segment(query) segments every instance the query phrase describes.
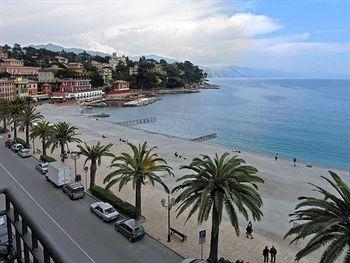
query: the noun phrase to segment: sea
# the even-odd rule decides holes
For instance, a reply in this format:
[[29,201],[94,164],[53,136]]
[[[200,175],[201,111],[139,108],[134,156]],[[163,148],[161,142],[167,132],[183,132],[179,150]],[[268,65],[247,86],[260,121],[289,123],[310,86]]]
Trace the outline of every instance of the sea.
[[210,79],[210,83],[219,85],[220,89],[201,90],[201,93],[168,95],[162,96],[160,101],[144,107],[127,108],[119,107],[112,107],[95,110],[99,112],[107,112],[111,115],[107,120],[114,122],[152,117],[156,117],[156,122],[136,126],[145,130],[189,139],[216,132],[217,137],[209,142],[242,149],[265,153],[274,155],[278,153],[280,157],[295,158],[299,161],[308,162],[334,168],[348,170],[350,163],[350,79],[244,79],[222,78],[220,79]]

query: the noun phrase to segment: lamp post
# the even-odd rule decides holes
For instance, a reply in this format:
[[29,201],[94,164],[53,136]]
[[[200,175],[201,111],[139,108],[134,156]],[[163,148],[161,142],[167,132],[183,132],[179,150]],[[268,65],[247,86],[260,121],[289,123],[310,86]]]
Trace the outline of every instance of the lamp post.
[[168,195],[167,203],[166,205],[166,200],[164,199],[161,200],[161,205],[166,208],[167,208],[168,212],[168,235],[167,242],[171,242],[171,238],[170,223],[170,212],[172,208],[175,203],[175,198],[171,198],[170,200],[170,195]]
[[87,180],[88,167],[86,166],[82,169],[84,169],[85,175],[86,191],[88,189],[87,184],[88,183]]
[[77,174],[77,167],[76,163],[77,161],[80,157],[79,153],[77,152],[72,152],[70,153],[70,157],[73,161],[74,159],[75,171],[74,169],[75,173],[75,177]]

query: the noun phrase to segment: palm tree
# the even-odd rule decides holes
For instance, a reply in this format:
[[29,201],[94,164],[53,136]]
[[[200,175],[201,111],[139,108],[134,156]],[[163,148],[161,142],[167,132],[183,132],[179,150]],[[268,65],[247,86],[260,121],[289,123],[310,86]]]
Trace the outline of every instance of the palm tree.
[[42,121],[32,128],[31,137],[32,139],[36,139],[38,136],[41,140],[42,146],[42,154],[45,155],[46,155],[46,150],[48,146],[49,142],[48,142],[53,130],[52,125],[47,121]]
[[327,246],[326,250],[323,252],[320,263],[328,263],[335,262],[338,257],[346,250],[343,263],[350,262],[350,188],[336,173],[329,171],[333,180],[323,177],[331,186],[337,195],[337,196],[326,190],[318,186],[311,184],[315,189],[323,198],[307,197],[299,197],[300,203],[295,207],[296,211],[289,216],[293,217],[292,222],[301,222],[289,230],[285,237],[295,235],[297,236],[290,242],[292,243],[307,237],[311,237],[306,246],[296,254],[296,260],[299,260],[309,254],[322,247]]
[[43,115],[40,113],[36,111],[36,109],[30,106],[25,106],[23,110],[20,113],[19,119],[20,123],[20,130],[23,131],[25,130],[26,136],[26,148],[29,148],[30,132],[30,125],[35,122],[43,119]]
[[11,124],[12,122],[14,134],[14,138],[17,139],[17,128],[20,122],[20,114],[24,107],[25,107],[25,103],[24,99],[20,98],[16,98],[15,100],[10,103],[9,112],[9,116]]
[[[49,140],[49,144],[52,145],[52,152],[53,152],[55,148],[60,147],[61,154],[62,156],[65,152],[65,146],[69,147],[68,146],[68,143],[73,142],[81,142],[81,140],[77,137],[78,133],[76,132],[78,129],[77,127],[71,126],[68,123],[64,122],[58,122],[53,126],[52,135]],[[62,160],[64,161],[63,157]]]
[[257,169],[253,167],[245,165],[245,161],[234,156],[229,156],[229,153],[225,153],[221,156],[216,155],[213,159],[206,155],[202,155],[201,158],[194,158],[189,165],[181,166],[180,169],[186,169],[192,172],[179,178],[177,181],[182,181],[182,183],[174,188],[172,192],[182,191],[176,199],[176,203],[181,203],[176,210],[178,212],[177,217],[189,208],[190,210],[185,222],[198,210],[198,222],[200,225],[203,221],[207,221],[211,213],[212,220],[210,250],[208,261],[212,263],[218,261],[218,252],[219,230],[222,218],[222,214],[224,207],[229,217],[231,223],[235,230],[237,237],[240,233],[237,215],[237,210],[249,221],[248,209],[250,211],[254,220],[260,220],[263,214],[260,209],[263,203],[261,198],[257,191],[258,188],[256,183],[264,183],[263,179],[256,175]]
[[173,177],[172,169],[163,158],[157,157],[159,156],[153,152],[157,147],[148,148],[147,141],[137,147],[129,142],[128,144],[132,150],[132,155],[123,152],[120,157],[115,157],[111,163],[110,168],[116,168],[116,170],[107,175],[104,181],[104,183],[108,182],[106,189],[110,188],[113,184],[119,183],[119,191],[130,181],[132,181],[133,189],[135,189],[135,216],[138,220],[141,216],[141,187],[146,184],[147,179],[154,187],[154,183],[156,182],[163,186],[166,192],[169,193],[169,189],[162,180],[159,173],[164,172]]
[[9,119],[10,110],[10,106],[9,102],[6,101],[2,99],[0,99],[0,120],[3,121],[3,127],[6,132],[7,128],[7,124]]
[[95,185],[95,179],[96,175],[97,167],[101,165],[101,158],[105,156],[113,157],[115,156],[111,153],[109,151],[113,144],[109,143],[108,145],[101,145],[99,141],[98,141],[96,145],[89,146],[84,141],[84,146],[80,145],[78,145],[79,150],[81,150],[77,153],[86,157],[84,164],[84,167],[89,160],[91,162],[90,169],[90,188],[94,187]]

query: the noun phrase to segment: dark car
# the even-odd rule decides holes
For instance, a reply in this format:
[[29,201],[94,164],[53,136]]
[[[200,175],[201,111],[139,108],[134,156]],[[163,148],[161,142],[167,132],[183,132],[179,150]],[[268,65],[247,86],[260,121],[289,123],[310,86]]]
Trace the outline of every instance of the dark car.
[[135,241],[143,238],[145,234],[145,231],[141,223],[133,219],[125,219],[118,221],[115,225],[115,229],[126,237],[127,237],[130,242],[134,242]]
[[84,189],[83,185],[77,182],[69,184],[65,184],[63,187],[63,192],[67,194],[72,200],[83,198],[85,195]]
[[10,139],[5,141],[5,145],[7,148],[11,148],[12,145],[18,142],[14,139]]

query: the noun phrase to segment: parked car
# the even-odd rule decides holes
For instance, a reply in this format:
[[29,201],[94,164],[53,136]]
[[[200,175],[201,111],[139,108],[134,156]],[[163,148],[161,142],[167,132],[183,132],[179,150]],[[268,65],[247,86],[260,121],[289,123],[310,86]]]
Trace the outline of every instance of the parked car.
[[5,141],[5,145],[7,148],[11,148],[12,145],[18,142],[14,139],[10,139]]
[[145,231],[143,227],[140,222],[135,220],[136,219],[125,219],[118,221],[115,225],[115,229],[126,237],[127,237],[130,242],[133,242],[144,237],[145,233]]
[[78,182],[74,182],[76,183],[65,184],[63,187],[63,192],[65,193],[73,200],[77,199],[82,198],[85,196],[84,188],[82,184]]
[[102,202],[98,202],[91,204],[90,209],[91,211],[101,218],[102,218],[102,220],[106,222],[111,221],[115,219],[119,218],[119,213],[115,210],[113,206],[108,203]]
[[21,144],[17,143],[13,144],[12,143],[11,150],[16,153],[20,150],[24,148],[25,147]]
[[181,263],[208,263],[208,261],[201,259],[188,258],[183,260],[182,259]]
[[40,163],[35,166],[36,170],[38,170],[40,173],[45,175],[47,173],[48,169],[48,163]]
[[31,156],[32,155],[30,150],[25,148],[23,148],[18,151],[18,155],[23,158],[26,158]]

